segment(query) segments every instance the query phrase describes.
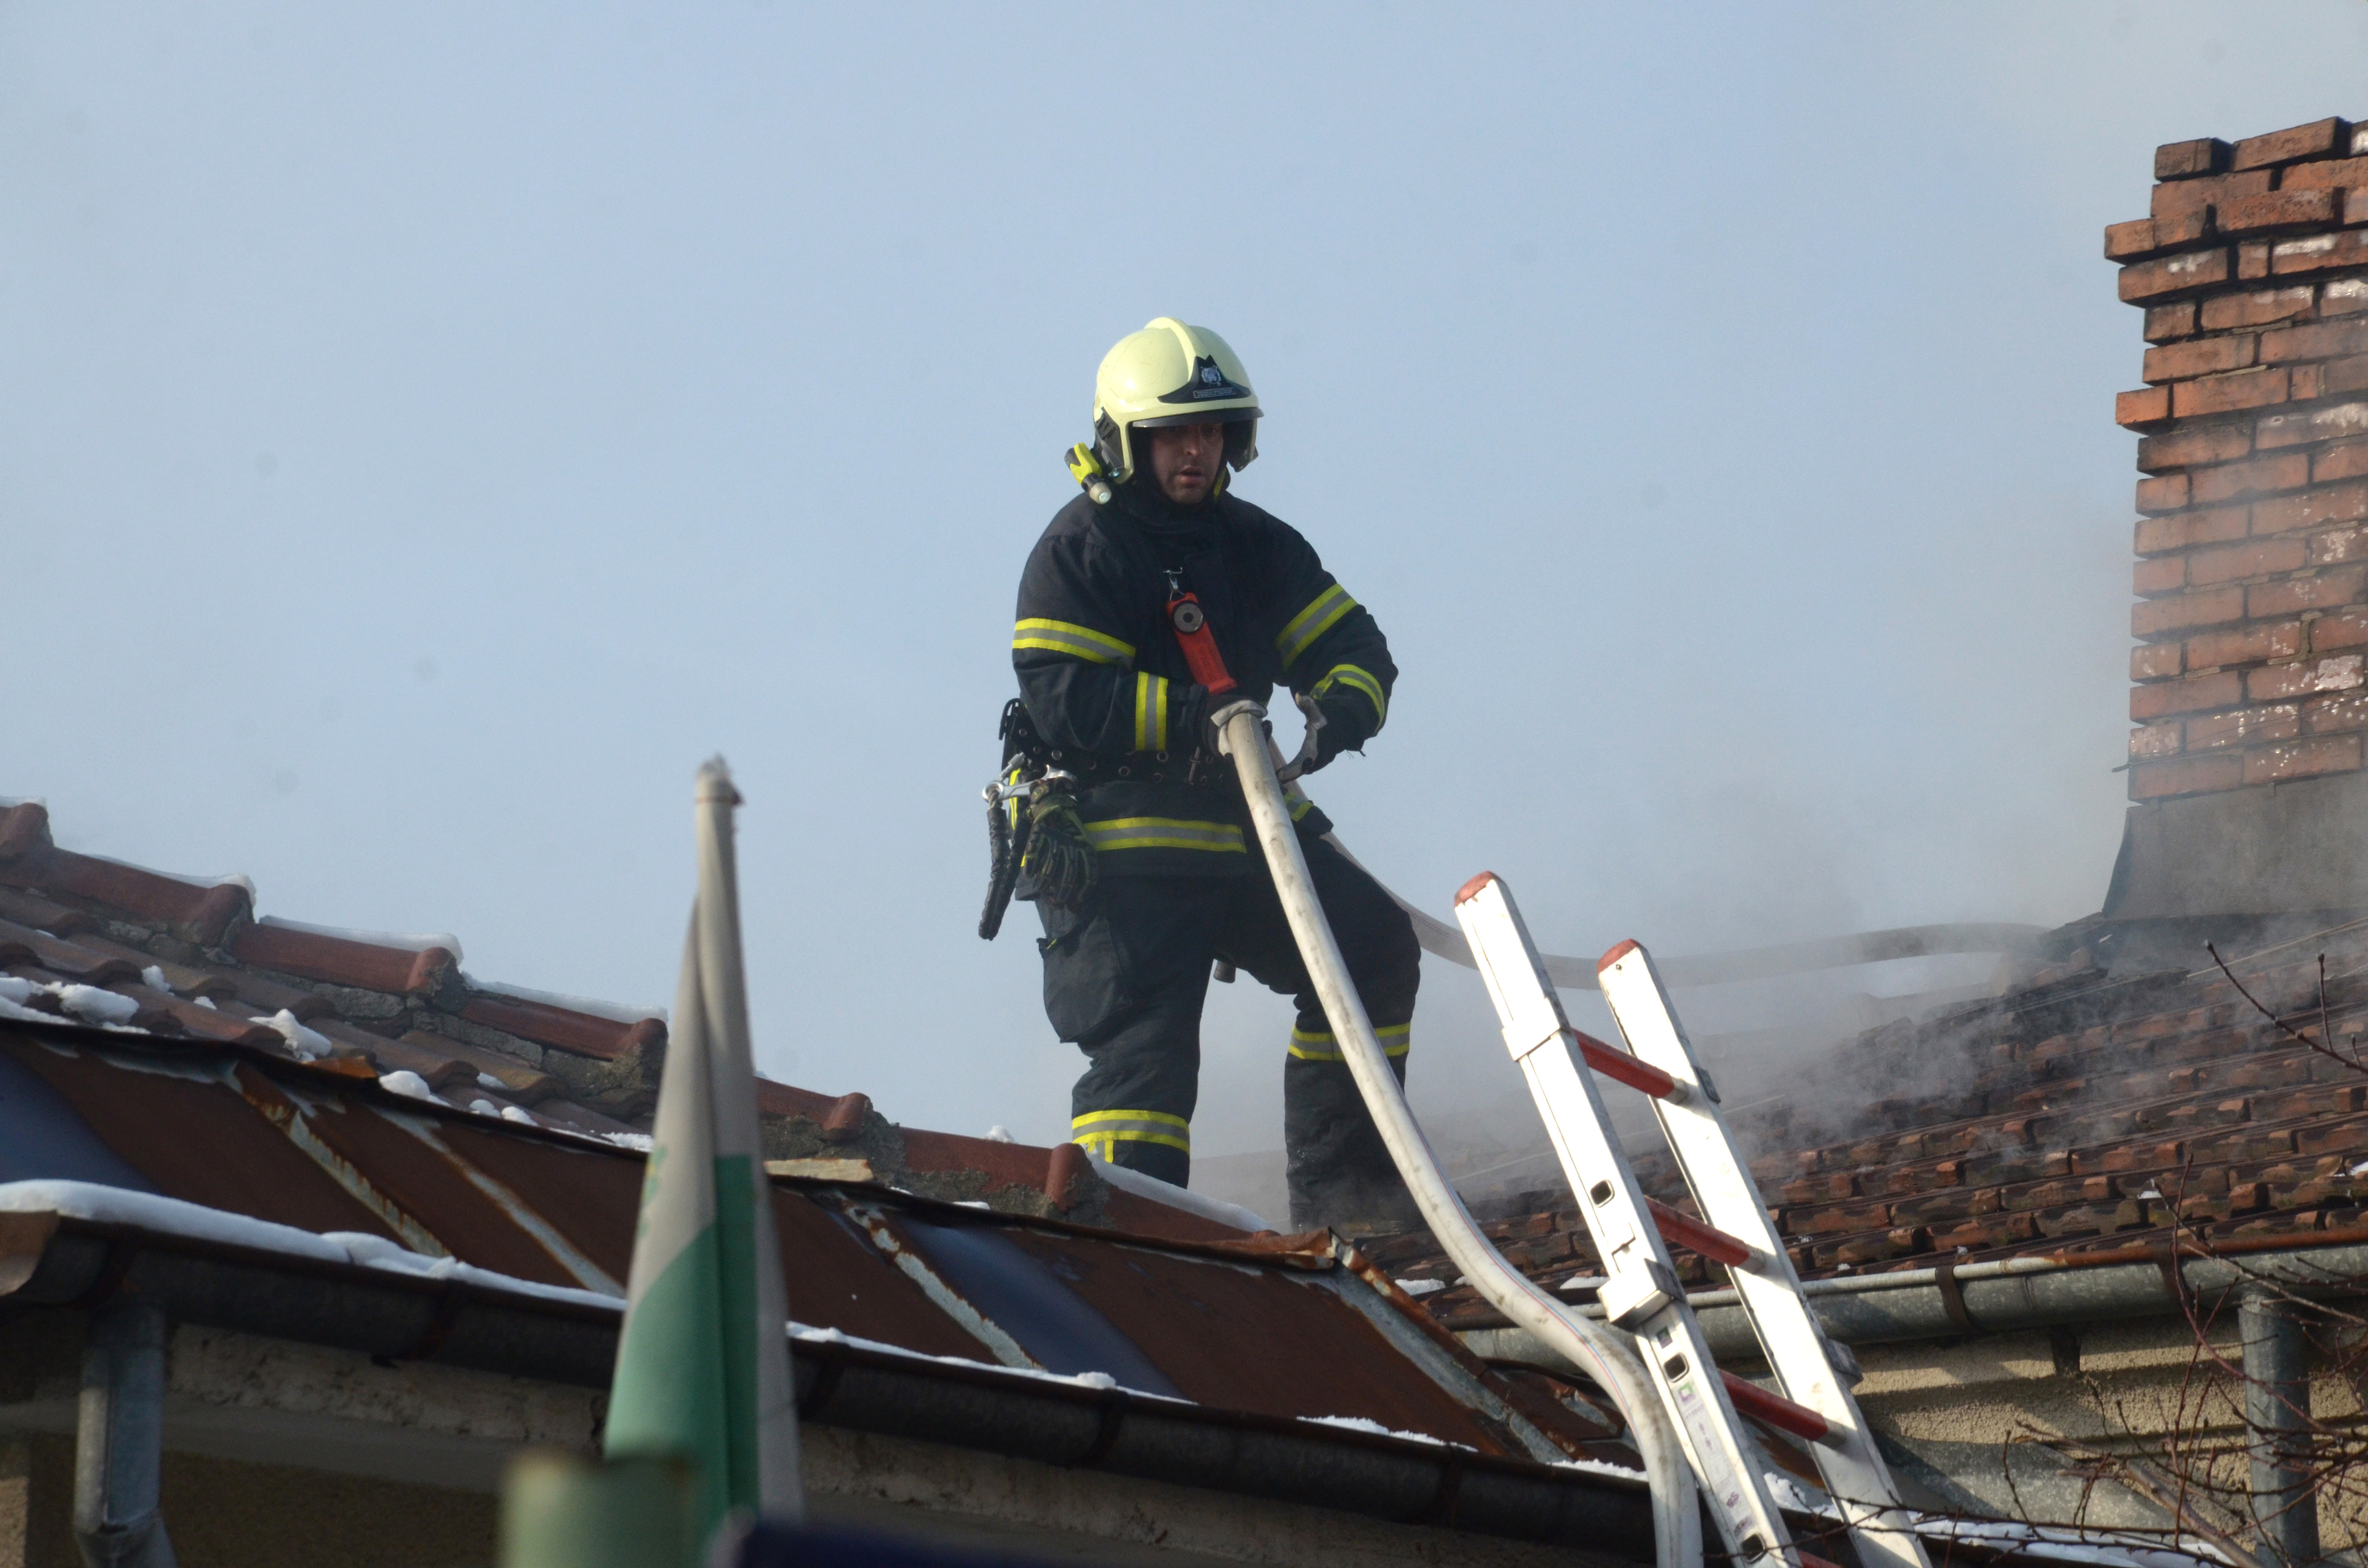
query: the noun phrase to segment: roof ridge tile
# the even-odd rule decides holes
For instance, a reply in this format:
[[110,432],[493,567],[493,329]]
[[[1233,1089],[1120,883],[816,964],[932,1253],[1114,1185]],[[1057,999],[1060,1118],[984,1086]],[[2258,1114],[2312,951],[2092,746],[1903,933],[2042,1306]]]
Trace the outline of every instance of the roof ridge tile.
[[388,947],[282,924],[250,923],[238,930],[230,942],[228,952],[239,962],[302,978],[398,995],[433,994],[447,977],[457,974],[458,958],[443,947],[417,950]]
[[460,1017],[509,1033],[541,1045],[612,1061],[639,1049],[662,1044],[668,1035],[664,1020],[646,1017],[630,1023],[515,996],[472,990],[458,1010]]

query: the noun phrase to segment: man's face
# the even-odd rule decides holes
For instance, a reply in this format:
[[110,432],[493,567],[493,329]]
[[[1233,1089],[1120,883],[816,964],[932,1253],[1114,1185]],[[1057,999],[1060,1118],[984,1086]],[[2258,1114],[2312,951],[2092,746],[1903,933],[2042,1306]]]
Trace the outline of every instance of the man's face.
[[1221,424],[1210,424],[1156,428],[1144,433],[1149,438],[1149,467],[1163,494],[1178,505],[1196,505],[1212,494],[1224,463],[1224,429]]

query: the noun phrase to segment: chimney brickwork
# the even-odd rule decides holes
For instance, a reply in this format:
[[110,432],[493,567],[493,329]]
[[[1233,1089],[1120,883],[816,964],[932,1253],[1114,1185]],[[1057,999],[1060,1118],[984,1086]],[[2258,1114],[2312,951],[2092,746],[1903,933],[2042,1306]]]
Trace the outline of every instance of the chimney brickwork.
[[2362,737],[2368,737],[2368,126],[2331,118],[2233,143],[2208,138],[2158,148],[2150,216],[2105,229],[2105,256],[2120,264],[2119,298],[2144,310],[2144,388],[2119,394],[2117,421],[2139,434],[2133,632],[2129,792],[2135,807],[2112,898],[2135,915],[2368,904],[2368,851],[2349,851],[2296,881],[2295,838],[2331,842],[2368,829]]

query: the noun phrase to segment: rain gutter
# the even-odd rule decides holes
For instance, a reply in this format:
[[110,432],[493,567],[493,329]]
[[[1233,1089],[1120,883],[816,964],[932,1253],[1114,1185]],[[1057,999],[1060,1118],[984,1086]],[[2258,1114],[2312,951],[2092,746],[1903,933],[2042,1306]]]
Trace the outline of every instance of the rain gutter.
[[[854,1345],[799,1339],[791,1345],[801,1416],[825,1425],[1282,1503],[1518,1540],[1580,1548],[1643,1564],[1654,1561],[1653,1505],[1643,1483],[1283,1418],[1244,1414],[1115,1389],[1102,1390]],[[606,1387],[613,1369],[619,1312],[454,1279],[430,1278],[44,1213],[0,1214],[0,1307],[44,1306],[94,1312],[121,1298],[152,1304],[172,1320],[398,1359],[419,1359],[586,1387]]]
[[[2190,1307],[2207,1313],[2222,1307],[2248,1278],[2266,1278],[2299,1294],[2368,1294],[2368,1229],[2331,1233],[2315,1246],[2294,1247],[2292,1236],[2241,1238],[2215,1244],[2209,1254],[2192,1244],[2156,1243],[2075,1256],[2018,1257],[1803,1282],[1802,1290],[1830,1337],[1852,1345],[1928,1340],[2004,1333],[2123,1317],[2176,1315]],[[1688,1298],[1721,1360],[1757,1361],[1761,1353],[1734,1290],[1695,1292]],[[1463,1330],[1459,1337],[1483,1357],[1556,1363],[1544,1344],[1519,1327]],[[1577,1311],[1600,1318],[1600,1306],[1586,1302]]]

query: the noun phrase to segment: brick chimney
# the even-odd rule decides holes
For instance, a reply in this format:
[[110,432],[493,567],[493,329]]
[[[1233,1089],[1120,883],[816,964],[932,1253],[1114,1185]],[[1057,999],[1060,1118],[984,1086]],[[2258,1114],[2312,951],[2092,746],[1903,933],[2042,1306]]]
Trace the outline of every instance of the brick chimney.
[[2205,138],[2157,149],[2150,217],[2107,228],[2105,256],[2120,264],[2120,299],[2145,310],[2144,388],[2118,396],[2117,421],[2138,433],[2135,593],[2128,823],[2105,914],[2134,919],[2368,909],[2368,774],[2362,771],[2368,711],[2368,127],[2334,118],[2235,142]]

